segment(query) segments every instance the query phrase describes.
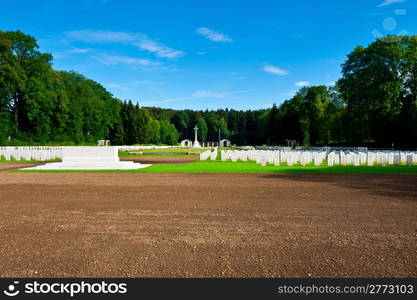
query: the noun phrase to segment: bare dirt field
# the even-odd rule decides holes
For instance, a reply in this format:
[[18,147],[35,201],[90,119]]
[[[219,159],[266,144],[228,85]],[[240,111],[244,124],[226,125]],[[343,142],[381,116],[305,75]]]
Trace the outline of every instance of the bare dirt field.
[[0,276],[58,277],[125,277],[330,277],[417,277],[417,175],[378,175],[194,174],[86,173],[22,173],[0,172]]

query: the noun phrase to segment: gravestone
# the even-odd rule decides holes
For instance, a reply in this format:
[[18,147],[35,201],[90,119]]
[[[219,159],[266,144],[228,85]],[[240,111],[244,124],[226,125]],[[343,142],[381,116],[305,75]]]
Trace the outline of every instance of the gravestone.
[[273,162],[274,166],[280,166],[280,156],[279,151],[274,155],[274,159]]
[[352,153],[348,152],[345,157],[346,157],[346,165],[351,165],[352,163]]
[[387,166],[388,162],[388,154],[386,153],[381,153],[381,165],[383,166]]
[[340,155],[337,151],[334,156],[334,164],[336,165],[340,165]]
[[355,166],[360,166],[360,155],[358,154],[352,154],[352,159],[354,167]]
[[334,159],[335,155],[334,152],[330,152],[327,158],[327,165],[330,166],[334,166]]
[[287,153],[287,166],[293,166],[294,164],[293,154],[291,153]]
[[371,152],[368,152],[367,163],[368,166],[373,166],[375,162],[375,154]]
[[393,165],[394,163],[394,153],[392,152],[391,151],[388,155],[388,163],[389,165]]
[[346,158],[346,154],[342,151],[340,151],[340,163],[342,166],[346,166],[347,162]]
[[413,166],[413,155],[411,154],[407,154],[407,165],[409,166]]
[[242,161],[246,162],[248,159],[248,155],[247,151],[240,151],[241,153],[241,161]]
[[400,165],[401,163],[401,157],[400,153],[394,153],[394,165]]

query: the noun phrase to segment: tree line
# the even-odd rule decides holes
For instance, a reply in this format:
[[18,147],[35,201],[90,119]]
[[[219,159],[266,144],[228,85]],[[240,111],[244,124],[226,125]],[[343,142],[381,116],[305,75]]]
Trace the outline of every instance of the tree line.
[[169,120],[156,120],[149,111],[129,102],[124,102],[114,97],[102,85],[75,72],[55,71],[52,67],[52,55],[39,52],[38,46],[34,38],[19,31],[11,32],[0,31],[0,144],[56,143],[67,144],[92,144],[101,139],[110,139],[112,143],[117,144],[156,143],[173,144],[177,143],[179,137],[176,129]]
[[175,144],[186,138],[193,139],[193,126],[198,125],[199,141],[216,141],[225,137],[239,145],[282,145],[293,139],[300,145],[364,145],[382,147],[417,147],[417,36],[389,36],[375,41],[366,47],[358,46],[348,56],[342,67],[342,78],[333,86],[313,86],[301,88],[293,97],[269,109],[243,111],[230,109],[221,109],[213,111],[176,110],[153,107],[142,107],[129,101],[118,100],[100,84],[75,72],[57,71],[52,68],[52,55],[40,52],[35,38],[18,31],[0,31],[0,144],[56,143],[63,144],[82,144],[95,143],[100,139],[109,139],[112,144]]

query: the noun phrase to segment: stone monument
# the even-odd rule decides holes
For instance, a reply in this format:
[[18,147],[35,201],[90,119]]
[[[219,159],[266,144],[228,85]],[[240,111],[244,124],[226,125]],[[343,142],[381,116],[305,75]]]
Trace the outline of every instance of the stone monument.
[[198,127],[196,126],[194,127],[195,135],[195,139],[193,145],[193,147],[198,148],[200,148],[201,147],[199,141],[198,143],[197,135]]

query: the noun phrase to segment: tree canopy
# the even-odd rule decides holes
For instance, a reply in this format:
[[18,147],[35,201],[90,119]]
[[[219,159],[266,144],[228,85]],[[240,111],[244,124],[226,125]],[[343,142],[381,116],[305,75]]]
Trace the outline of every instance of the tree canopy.
[[95,143],[100,139],[110,139],[113,144],[177,144],[181,139],[194,137],[193,128],[198,125],[200,141],[217,141],[226,137],[238,145],[253,145],[260,144],[279,145],[286,144],[287,140],[295,140],[301,145],[347,145],[351,144],[362,145],[412,147],[417,147],[417,36],[386,37],[375,41],[366,47],[358,46],[350,53],[342,66],[342,76],[334,87],[314,86],[302,88],[290,99],[269,109],[243,111],[230,109],[221,109],[213,111],[176,110],[153,107],[141,107],[135,102],[118,100],[100,84],[75,72],[57,71],[52,68],[52,55],[40,52],[35,38],[18,31],[0,31],[0,144],[55,143]]

